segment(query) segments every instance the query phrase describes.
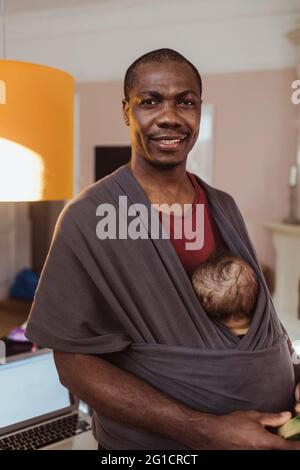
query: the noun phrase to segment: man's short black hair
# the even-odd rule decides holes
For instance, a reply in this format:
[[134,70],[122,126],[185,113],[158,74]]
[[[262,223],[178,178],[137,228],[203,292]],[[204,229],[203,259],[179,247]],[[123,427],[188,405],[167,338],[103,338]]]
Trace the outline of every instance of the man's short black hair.
[[200,75],[198,71],[194,65],[190,62],[182,55],[176,51],[171,49],[166,48],[162,48],[150,52],[143,55],[133,62],[127,70],[125,75],[124,84],[124,95],[126,100],[128,100],[131,91],[135,84],[137,68],[142,64],[146,64],[158,62],[159,63],[163,63],[171,61],[188,64],[192,69],[194,73],[199,84],[200,92],[200,97],[202,94],[202,80]]

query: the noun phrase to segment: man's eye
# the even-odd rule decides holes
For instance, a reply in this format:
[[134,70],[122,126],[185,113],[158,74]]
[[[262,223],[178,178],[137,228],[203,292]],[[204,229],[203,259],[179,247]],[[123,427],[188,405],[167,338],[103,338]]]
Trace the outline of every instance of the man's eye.
[[194,106],[195,104],[196,103],[192,100],[184,100],[179,104],[184,104],[186,106]]
[[153,99],[145,99],[141,101],[142,106],[143,105],[150,106],[158,104],[158,101]]

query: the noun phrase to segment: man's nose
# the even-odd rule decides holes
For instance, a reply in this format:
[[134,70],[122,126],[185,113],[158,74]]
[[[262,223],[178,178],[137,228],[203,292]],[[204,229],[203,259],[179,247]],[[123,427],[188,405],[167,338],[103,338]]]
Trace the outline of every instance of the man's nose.
[[175,107],[171,105],[166,105],[161,111],[156,121],[157,126],[160,127],[179,127],[182,125],[181,120]]

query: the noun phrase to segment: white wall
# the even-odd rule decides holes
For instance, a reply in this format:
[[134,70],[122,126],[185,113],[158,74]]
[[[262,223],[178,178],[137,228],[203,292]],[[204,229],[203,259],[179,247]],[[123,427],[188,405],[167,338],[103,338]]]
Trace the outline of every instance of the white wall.
[[7,54],[10,58],[42,63],[64,69],[72,73],[78,81],[115,80],[122,79],[127,66],[141,54],[153,49],[163,47],[170,47],[178,50],[192,60],[202,73],[209,73],[280,68],[289,67],[295,65],[295,49],[286,37],[287,33],[294,28],[297,18],[300,18],[300,0],[134,0],[110,0],[94,4],[56,10],[40,11],[23,15],[9,15],[7,21]]

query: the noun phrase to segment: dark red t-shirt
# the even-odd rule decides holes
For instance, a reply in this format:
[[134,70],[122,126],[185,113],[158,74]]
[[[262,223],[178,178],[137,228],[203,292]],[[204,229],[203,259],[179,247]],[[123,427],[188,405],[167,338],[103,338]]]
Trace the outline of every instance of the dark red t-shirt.
[[[170,215],[170,239],[176,252],[189,276],[191,276],[196,267],[207,259],[216,249],[222,247],[223,249],[225,245],[218,228],[212,217],[208,204],[207,198],[204,190],[192,174],[188,173],[188,174],[195,189],[195,196],[192,207],[185,215],[185,217],[193,217],[191,222],[193,231],[196,231],[196,204],[204,204],[204,232],[203,247],[199,249],[187,249],[186,244],[193,242],[193,239],[186,238],[184,230],[181,230],[183,234],[181,238],[174,238],[174,224],[179,223],[179,218],[182,218],[183,216]],[[201,224],[201,230],[203,230],[202,222]]]

